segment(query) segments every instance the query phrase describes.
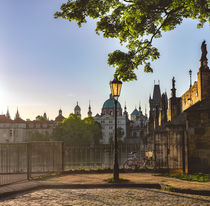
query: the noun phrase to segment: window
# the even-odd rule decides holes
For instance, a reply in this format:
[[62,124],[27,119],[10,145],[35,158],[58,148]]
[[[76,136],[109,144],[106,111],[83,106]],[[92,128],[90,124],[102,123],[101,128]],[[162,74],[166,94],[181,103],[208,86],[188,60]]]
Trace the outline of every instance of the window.
[[196,88],[196,96],[198,96],[198,85]]
[[109,123],[112,124],[114,122],[111,120],[109,120]]

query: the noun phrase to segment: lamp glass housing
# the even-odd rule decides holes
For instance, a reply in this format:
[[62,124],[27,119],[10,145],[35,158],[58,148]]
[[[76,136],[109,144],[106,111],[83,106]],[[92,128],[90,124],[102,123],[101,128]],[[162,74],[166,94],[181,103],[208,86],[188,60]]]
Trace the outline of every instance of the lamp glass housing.
[[120,95],[122,84],[122,82],[115,78],[113,81],[110,81],[110,86],[111,92],[113,97],[117,100]]

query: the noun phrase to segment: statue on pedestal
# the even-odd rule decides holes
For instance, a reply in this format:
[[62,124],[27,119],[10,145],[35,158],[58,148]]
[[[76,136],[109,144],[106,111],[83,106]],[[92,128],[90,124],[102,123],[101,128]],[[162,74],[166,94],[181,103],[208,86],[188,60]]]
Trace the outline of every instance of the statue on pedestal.
[[202,53],[201,60],[207,60],[207,56],[206,58],[207,52],[206,44],[205,39],[202,43],[201,48]]

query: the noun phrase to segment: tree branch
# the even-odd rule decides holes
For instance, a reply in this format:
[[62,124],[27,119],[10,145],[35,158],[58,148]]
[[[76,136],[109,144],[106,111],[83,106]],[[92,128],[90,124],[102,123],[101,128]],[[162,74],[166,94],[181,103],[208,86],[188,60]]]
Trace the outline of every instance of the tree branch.
[[133,3],[133,1],[129,0],[123,0],[124,2],[129,3]]

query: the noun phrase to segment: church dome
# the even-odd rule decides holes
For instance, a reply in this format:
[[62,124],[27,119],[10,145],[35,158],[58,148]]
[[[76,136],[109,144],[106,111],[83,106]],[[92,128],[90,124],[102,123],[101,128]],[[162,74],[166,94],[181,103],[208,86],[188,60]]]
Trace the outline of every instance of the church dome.
[[[103,105],[103,109],[114,109],[114,100],[110,98],[109,99],[105,101]],[[119,100],[117,104],[117,109],[121,109],[121,104],[120,106]]]
[[75,110],[81,110],[81,109],[78,104],[78,101],[77,104],[74,109]]
[[130,114],[133,115],[140,115],[140,113],[137,109],[133,109],[135,110]]
[[77,104],[74,109],[76,110],[80,110],[80,108]]

